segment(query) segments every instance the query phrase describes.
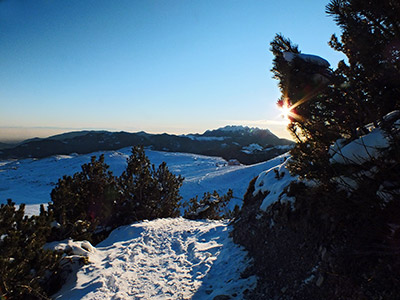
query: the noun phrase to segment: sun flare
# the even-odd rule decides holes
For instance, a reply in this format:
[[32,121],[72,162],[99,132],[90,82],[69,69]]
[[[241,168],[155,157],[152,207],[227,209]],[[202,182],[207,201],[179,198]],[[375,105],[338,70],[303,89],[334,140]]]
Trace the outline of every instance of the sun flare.
[[293,107],[287,102],[285,101],[283,105],[279,107],[281,113],[280,114],[286,123],[289,124],[291,121],[292,116],[293,118],[294,113],[292,111]]
[[289,117],[291,112],[291,108],[289,106],[285,105],[281,107],[281,113],[283,118],[289,120]]

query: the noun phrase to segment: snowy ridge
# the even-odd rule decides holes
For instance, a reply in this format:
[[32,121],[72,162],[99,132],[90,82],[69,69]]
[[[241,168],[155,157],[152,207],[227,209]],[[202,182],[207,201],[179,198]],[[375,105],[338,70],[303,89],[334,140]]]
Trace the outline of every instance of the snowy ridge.
[[190,140],[205,141],[223,141],[228,137],[222,137],[204,136],[187,135],[183,135],[183,137],[186,137],[192,139]]
[[218,132],[233,133],[252,133],[261,131],[265,131],[272,134],[269,129],[261,129],[257,127],[252,127],[240,125],[227,125],[227,126],[212,130],[208,130],[204,133],[207,134]]
[[224,127],[217,129],[219,130],[227,132],[234,132],[245,131],[260,130],[260,129],[253,127],[244,126],[238,125],[228,125]]
[[54,299],[184,299],[213,299],[217,296],[228,296],[232,299],[243,299],[244,290],[254,288],[256,281],[256,277],[240,278],[240,273],[244,271],[248,263],[246,252],[233,242],[229,236],[230,229],[226,221],[192,221],[179,218],[174,219],[161,219],[143,222],[121,227],[113,231],[107,239],[102,242],[95,248],[86,247],[83,251],[88,254],[89,264],[82,267],[75,276],[71,277]]

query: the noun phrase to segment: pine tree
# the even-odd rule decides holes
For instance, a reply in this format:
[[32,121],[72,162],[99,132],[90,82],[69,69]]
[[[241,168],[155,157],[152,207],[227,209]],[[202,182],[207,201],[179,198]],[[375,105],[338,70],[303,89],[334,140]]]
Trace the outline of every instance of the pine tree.
[[95,156],[93,156],[90,163],[82,165],[82,171],[76,173],[72,176],[65,176],[60,179],[51,193],[52,202],[49,206],[49,209],[61,226],[61,229],[55,229],[55,239],[60,239],[69,237],[79,239],[92,239],[92,233],[97,229],[101,229],[108,226],[112,226],[114,207],[118,194],[116,182],[114,177],[110,171],[108,171],[109,166],[104,163],[104,155],[101,155],[97,161]]
[[[399,207],[398,203],[400,162],[398,153],[400,142],[399,130],[393,123],[382,119],[387,113],[400,108],[400,1],[332,0],[326,8],[327,13],[332,16],[342,30],[341,38],[332,35],[330,46],[346,55],[346,60],[340,61],[336,69],[326,68],[301,54],[297,46],[281,35],[277,35],[271,45],[271,49],[275,56],[273,69],[274,77],[278,79],[282,95],[277,104],[283,105],[287,104],[292,108],[289,129],[298,142],[291,152],[292,156],[289,167],[292,172],[306,178],[316,179],[319,184],[312,188],[301,183],[291,185],[290,190],[296,198],[295,205],[298,218],[302,223],[294,221],[295,225],[308,231],[306,235],[324,239],[324,243],[332,246],[332,263],[326,266],[327,273],[351,279],[362,295],[375,300],[384,294],[386,299],[398,299],[396,277],[400,272],[397,258],[399,239],[397,230],[388,231],[388,221],[398,225]],[[337,141],[342,146],[353,141],[368,132],[374,125],[390,139],[391,146],[380,152],[378,158],[371,156],[366,162],[339,164],[331,161],[330,147]],[[342,180],[353,184],[339,188],[338,182]],[[358,253],[357,257],[349,258],[349,253]],[[388,270],[394,274],[392,279],[387,277]]]
[[101,241],[113,229],[119,226],[146,219],[151,219],[167,217],[175,217],[179,215],[180,199],[179,190],[183,181],[182,176],[176,176],[169,171],[165,161],[156,169],[145,154],[143,147],[132,147],[132,153],[127,160],[126,170],[118,177],[114,177],[112,172],[108,171],[109,166],[104,161],[104,155],[100,156],[98,160],[93,156],[90,163],[82,165],[82,171],[76,173],[72,176],[64,176],[57,184],[51,193],[52,201],[49,206],[49,214],[61,225],[57,228],[53,228],[50,240],[58,240],[67,238],[86,239],[95,243]]
[[150,214],[151,202],[155,199],[147,199],[147,195],[151,194],[153,183],[151,173],[151,162],[145,154],[143,147],[135,147],[132,148],[130,157],[127,160],[127,166],[125,170],[118,179],[118,183],[121,194],[118,200],[118,219],[121,224],[128,224],[140,220],[146,219]]
[[179,193],[179,190],[183,183],[184,178],[180,176],[176,176],[170,172],[165,162],[162,162],[155,171],[153,167],[153,177],[156,185],[153,191],[153,197],[157,200],[155,204],[155,208],[153,214],[155,216],[158,218],[175,217],[179,216],[180,212],[179,209],[182,198]]
[[400,5],[399,1],[387,0],[382,1],[372,0],[368,1],[358,0],[332,0],[326,9],[327,13],[332,16],[342,31],[340,41],[334,34],[329,44],[335,49],[345,54],[349,63],[341,62],[338,69],[338,73],[345,78],[345,86],[340,93],[345,102],[355,113],[357,123],[352,126],[360,126],[376,120],[388,113],[400,107]]
[[[335,70],[327,69],[323,70],[319,65],[301,58],[299,48],[281,35],[277,35],[271,45],[271,49],[275,57],[272,71],[279,84],[282,94],[277,104],[282,105],[287,104],[292,107],[289,129],[298,142],[292,153],[294,158],[290,166],[292,171],[305,177],[329,180],[331,170],[326,170],[329,160],[328,149],[339,138],[354,139],[358,137],[361,128],[368,123],[375,122],[391,111],[400,108],[400,4],[396,1],[332,0],[325,10],[332,16],[343,31],[340,39],[333,35],[329,44],[334,48],[347,56],[347,62],[341,61]],[[289,60],[285,57],[289,52],[294,59]]]
[[[250,187],[235,229],[237,238],[245,242],[255,259],[254,267],[260,278],[254,299],[274,298],[293,299],[399,299],[400,290],[397,283],[400,273],[399,251],[400,239],[399,203],[400,187],[400,132],[398,124],[399,112],[393,113],[391,122],[387,117],[380,121],[385,114],[399,108],[400,68],[400,2],[389,0],[332,0],[326,9],[343,31],[340,39],[333,35],[329,45],[346,55],[346,60],[341,61],[336,68],[330,69],[324,61],[301,53],[298,47],[281,35],[277,35],[270,45],[275,58],[272,71],[279,84],[282,95],[277,104],[291,107],[289,128],[298,143],[291,152],[290,171],[302,177],[316,179],[311,186],[308,181],[295,181],[286,189],[289,197],[296,197],[292,203],[276,202],[263,213],[258,210],[265,195],[253,196],[254,180]],[[365,161],[340,164],[331,159],[330,148],[336,141],[339,149],[348,143],[362,145],[362,136],[368,134],[370,129],[375,131],[366,138],[374,138],[382,133],[391,146],[378,150],[379,157],[371,156]],[[283,258],[289,264],[277,266],[284,271],[272,283],[266,267]],[[303,275],[313,266],[318,266],[315,276],[315,284],[305,284]]]
[[310,178],[321,177],[321,172],[329,159],[327,152],[330,144],[339,137],[343,131],[340,127],[340,123],[335,119],[335,107],[337,106],[332,96],[332,84],[336,79],[332,71],[328,68],[328,64],[323,64],[319,63],[318,59],[310,60],[299,51],[298,46],[293,44],[290,40],[278,34],[271,43],[271,50],[275,57],[273,63],[273,70],[274,78],[279,80],[279,85],[282,95],[278,101],[278,105],[283,106],[287,106],[291,108],[289,129],[297,141],[297,143],[292,153],[294,158],[290,166],[292,171],[304,177]]
[[179,209],[181,197],[179,194],[179,189],[183,182],[182,176],[176,176],[169,171],[165,162],[164,162],[156,169],[145,154],[144,147],[136,146],[132,148],[132,152],[130,156],[127,160],[127,168],[118,179],[118,183],[121,194],[118,200],[117,209],[118,219],[121,224],[128,224],[132,222],[147,219],[152,219],[166,217],[175,217],[179,215]]

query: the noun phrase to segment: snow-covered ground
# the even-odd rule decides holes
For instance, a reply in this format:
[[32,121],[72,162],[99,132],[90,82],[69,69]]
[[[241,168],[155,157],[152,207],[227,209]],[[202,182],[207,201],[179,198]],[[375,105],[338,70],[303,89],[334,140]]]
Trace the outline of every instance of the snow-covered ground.
[[[80,165],[90,162],[90,157],[94,155],[98,156],[104,152],[106,161],[114,175],[119,176],[126,167],[126,160],[130,154],[130,148],[124,148],[118,151],[107,151],[81,155],[60,155],[42,159],[28,159],[9,161],[0,161],[0,203],[4,203],[10,197],[16,204],[27,203],[26,212],[30,214],[38,212],[39,205],[50,201],[50,193],[58,179],[65,175],[71,175],[81,170]],[[227,166],[227,162],[223,158],[181,153],[162,152],[146,150],[146,154],[152,163],[157,166],[164,160],[172,173],[186,177],[180,191],[185,201],[197,195],[201,196],[206,192],[216,191],[221,194],[226,193],[230,187],[234,191],[235,201],[232,205],[240,204],[249,182],[261,172],[282,163],[283,158],[279,157],[270,161],[248,166]]]
[[95,247],[91,247],[88,243],[84,243],[84,248],[78,246],[83,243],[75,243],[79,253],[86,252],[90,263],[82,267],[75,276],[71,277],[54,299],[206,299],[213,299],[217,296],[225,295],[227,299],[243,299],[243,292],[247,289],[253,289],[256,283],[256,277],[241,278],[240,274],[244,271],[248,263],[246,253],[237,245],[233,243],[229,236],[230,229],[226,221],[194,221],[178,218],[174,219],[161,219],[124,226],[113,231],[108,238]]
[[280,201],[291,201],[295,200],[287,196],[285,189],[289,186],[292,181],[298,180],[298,177],[290,174],[288,168],[287,170],[287,165],[290,159],[289,155],[286,155],[287,159],[280,164],[275,166],[270,169],[263,172],[259,174],[255,183],[255,189],[253,193],[254,196],[261,192],[262,193],[268,192],[260,207],[261,210],[265,211],[269,206],[275,202]]
[[[255,287],[256,277],[241,278],[241,274],[249,264],[245,251],[233,242],[229,236],[230,228],[227,221],[216,221],[206,220],[196,221],[178,218],[146,221],[118,228],[112,232],[108,238],[93,248],[88,242],[74,241],[55,242],[52,246],[69,247],[76,255],[87,256],[89,263],[71,273],[68,280],[61,290],[55,295],[53,299],[229,299],[243,299],[243,293]],[[118,151],[109,151],[80,155],[60,155],[38,160],[30,159],[7,161],[0,161],[0,202],[5,202],[7,198],[12,198],[17,204],[28,203],[26,213],[33,214],[38,212],[39,204],[50,202],[50,193],[58,179],[65,175],[71,175],[79,171],[82,164],[89,162],[92,155],[105,154],[105,161],[116,176],[126,168],[126,160],[130,154],[130,148],[125,148]],[[226,193],[228,189],[233,189],[236,203],[240,204],[250,181],[264,171],[282,164],[285,159],[283,155],[269,161],[249,166],[228,166],[227,162],[221,158],[179,153],[161,152],[146,150],[146,154],[155,166],[165,161],[172,172],[185,178],[181,191],[184,200],[215,190],[221,194]]]

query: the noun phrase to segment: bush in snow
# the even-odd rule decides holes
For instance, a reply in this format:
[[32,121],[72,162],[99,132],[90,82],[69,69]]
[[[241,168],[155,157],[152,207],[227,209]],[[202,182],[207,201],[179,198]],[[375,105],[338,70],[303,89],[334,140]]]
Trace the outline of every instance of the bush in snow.
[[72,176],[65,176],[59,180],[51,194],[53,203],[49,204],[49,209],[60,226],[53,229],[52,241],[70,238],[82,240],[86,239],[96,243],[100,241],[113,229],[119,226],[146,219],[162,218],[179,216],[179,202],[181,198],[179,191],[183,181],[182,177],[173,175],[164,162],[157,168],[151,164],[142,147],[134,146],[130,157],[128,158],[126,170],[117,178],[108,170],[109,166],[104,161],[104,155],[100,156],[98,160],[93,156],[90,163],[82,165],[82,171],[76,173]]
[[96,229],[111,226],[112,224],[115,207],[115,202],[118,196],[116,180],[110,171],[108,171],[109,166],[104,163],[104,155],[101,155],[98,160],[93,156],[90,163],[82,165],[82,171],[76,173],[72,176],[65,176],[60,179],[51,193],[52,202],[49,206],[49,210],[53,213],[55,220],[60,224],[59,228],[54,228],[53,233],[53,238],[58,240],[70,237],[76,239],[87,239],[92,240],[92,236]]
[[118,185],[120,192],[120,196],[117,202],[116,212],[117,216],[116,221],[121,224],[128,224],[139,220],[171,217],[175,217],[179,216],[179,203],[182,198],[178,192],[183,182],[182,176],[176,176],[170,172],[165,162],[161,163],[158,168],[151,164],[142,147],[136,146],[132,148],[132,153],[128,159],[126,169],[118,179]]
[[1,204],[0,211],[0,299],[48,299],[47,295],[52,294],[62,283],[57,280],[60,256],[54,252],[42,249],[50,232],[50,224],[48,216],[42,206],[40,216],[27,217],[24,213],[24,203],[17,210],[13,201],[9,200],[7,204]]
[[183,206],[185,208],[184,213],[184,217],[190,219],[217,219],[234,218],[237,214],[239,209],[237,205],[232,212],[227,206],[233,197],[233,190],[228,190],[227,194],[220,196],[215,190],[212,194],[208,192],[204,194],[202,199],[199,201],[197,196],[184,203]]

